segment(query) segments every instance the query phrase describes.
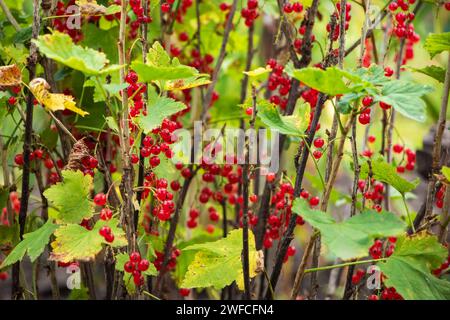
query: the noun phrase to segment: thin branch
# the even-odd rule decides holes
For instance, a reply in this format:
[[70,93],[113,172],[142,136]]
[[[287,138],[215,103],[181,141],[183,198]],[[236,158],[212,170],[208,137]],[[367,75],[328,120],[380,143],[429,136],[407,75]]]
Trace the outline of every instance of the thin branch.
[[[433,207],[433,203],[435,194],[436,176],[440,172],[441,168],[441,161],[442,145],[443,135],[446,128],[446,118],[448,107],[449,96],[450,86],[450,54],[447,60],[447,68],[445,76],[444,84],[438,123],[437,128],[434,139],[432,155],[432,166],[431,170],[427,189],[427,193],[425,211],[424,218],[432,216]],[[448,185],[446,189],[449,189]]]
[[[250,145],[249,137],[246,136],[245,161],[242,174],[243,178],[243,212],[242,216],[243,228],[243,248],[242,253],[243,257],[242,261],[243,265],[244,291],[244,296],[247,301],[251,299],[250,285],[249,262],[249,251],[248,228],[248,218],[249,184],[250,183],[249,179],[250,169],[249,171],[250,152],[249,143]],[[256,91],[254,86],[252,89],[253,112],[252,117],[249,124],[251,131],[253,131],[256,118],[257,109],[256,108]]]
[[14,17],[4,1],[5,0],[0,0],[0,6],[5,14],[6,17],[11,24],[17,32],[21,31],[21,28],[17,21]]
[[[34,97],[30,90],[27,94],[25,129],[23,149],[23,158],[24,160],[22,176],[22,189],[19,216],[19,234],[20,240],[22,240],[25,228],[26,219],[28,208],[28,204],[30,193],[30,173],[31,163],[30,156],[31,152],[33,116],[34,105],[33,103]],[[36,68],[38,57],[38,51],[36,45],[31,41],[30,48],[30,52],[27,61],[27,67],[29,74],[29,79],[35,79]],[[20,299],[22,295],[23,291],[20,285],[20,261],[13,265],[13,276],[12,299]],[[40,27],[39,0],[33,0],[33,14],[32,39],[37,39],[39,33]]]

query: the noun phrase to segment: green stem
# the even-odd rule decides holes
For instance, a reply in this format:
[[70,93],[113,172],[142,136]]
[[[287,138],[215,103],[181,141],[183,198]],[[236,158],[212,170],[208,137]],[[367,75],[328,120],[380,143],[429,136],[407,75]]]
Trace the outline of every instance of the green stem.
[[314,272],[319,271],[327,270],[336,268],[340,268],[353,265],[357,265],[370,263],[375,262],[384,261],[388,258],[381,258],[379,259],[372,259],[368,260],[356,261],[349,262],[338,264],[327,266],[320,267],[316,268],[306,269],[305,272],[306,273]]
[[402,194],[402,198],[406,211],[409,223],[414,234],[415,233],[416,233],[415,227],[410,215],[409,209],[407,204],[406,201],[404,194]]

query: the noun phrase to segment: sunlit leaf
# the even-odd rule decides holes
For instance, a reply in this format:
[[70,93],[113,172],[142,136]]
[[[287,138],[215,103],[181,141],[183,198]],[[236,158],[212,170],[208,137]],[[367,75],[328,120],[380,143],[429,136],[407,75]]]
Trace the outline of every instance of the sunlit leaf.
[[[235,229],[229,233],[227,237],[213,242],[208,242],[199,244],[195,244],[185,248],[184,251],[196,250],[197,252],[193,261],[189,266],[184,279],[181,285],[184,288],[199,288],[213,287],[219,290],[235,281],[242,290],[243,276],[241,254],[242,256],[242,229]],[[255,249],[255,243],[253,234],[249,229],[249,247],[250,277],[254,277],[262,268],[260,258],[261,257]]]
[[89,114],[89,113],[77,107],[73,97],[64,94],[60,94],[50,93],[50,87],[46,80],[42,78],[35,78],[30,82],[29,86],[30,90],[33,94],[40,104],[44,105],[46,109],[51,111],[66,110],[66,109],[81,115],[82,116]]
[[[94,259],[97,254],[102,250],[102,244],[106,244],[115,247],[121,247],[127,245],[127,241],[123,230],[117,226],[118,220],[114,218],[108,221],[98,220],[91,231],[77,224],[70,224],[59,227],[55,234],[56,239],[51,244],[53,250],[51,254],[51,259],[56,261],[67,262],[78,260],[86,261]],[[108,243],[99,233],[100,228],[106,225],[109,226],[111,229],[115,239],[112,243]]]
[[99,75],[119,70],[123,66],[115,65],[108,66],[109,61],[104,53],[89,48],[85,48],[74,44],[70,36],[66,34],[56,31],[52,33],[39,36],[38,40],[33,40],[36,44],[42,54],[71,68],[82,72],[87,75]]
[[47,189],[44,193],[50,204],[58,209],[58,216],[57,220],[66,223],[80,223],[83,219],[87,219],[92,217],[94,213],[93,204],[90,200],[90,190],[92,186],[92,177],[89,175],[85,175],[80,171],[63,170],[62,173],[63,180]]

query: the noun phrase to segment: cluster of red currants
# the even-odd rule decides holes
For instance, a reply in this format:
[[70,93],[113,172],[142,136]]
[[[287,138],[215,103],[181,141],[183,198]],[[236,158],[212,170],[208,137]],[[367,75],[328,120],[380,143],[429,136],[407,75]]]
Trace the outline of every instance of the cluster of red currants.
[[253,25],[255,19],[259,17],[258,8],[258,0],[247,0],[247,7],[241,9],[241,15],[245,20],[245,24],[248,28],[249,27]]
[[313,151],[313,155],[315,159],[317,159],[321,158],[322,154],[322,147],[323,147],[325,142],[323,138],[318,137],[318,138],[315,139],[313,143],[314,147],[317,148],[317,149]]
[[394,16],[393,22],[394,20],[393,32],[398,38],[402,38],[406,39],[406,43],[404,55],[402,58],[402,64],[406,64],[407,61],[413,59],[414,55],[413,46],[420,41],[420,37],[414,30],[414,26],[412,22],[414,20],[415,16],[413,12],[408,12],[410,4],[414,4],[416,0],[410,0],[407,2],[404,0],[397,0],[389,4],[389,9]]
[[299,2],[292,3],[288,2],[284,4],[283,9],[284,13],[289,14],[294,12],[297,13],[301,13],[303,10],[303,5]]
[[[169,271],[175,269],[176,265],[176,261],[179,256],[180,256],[181,252],[180,250],[174,247],[172,250],[170,258],[167,264],[167,270]],[[155,250],[156,258],[153,262],[154,265],[157,270],[160,271],[163,265],[164,261],[164,255],[162,252],[156,251]]]
[[378,212],[382,211],[381,203],[383,200],[384,186],[381,182],[377,182],[373,177],[370,181],[370,184],[367,184],[365,180],[359,180],[358,183],[358,188],[363,195],[365,199],[371,201],[372,203],[372,208]]
[[82,40],[83,35],[80,29],[71,27],[68,23],[68,18],[62,16],[71,15],[77,13],[69,8],[75,6],[75,0],[69,0],[66,6],[62,1],[57,1],[56,7],[55,16],[61,16],[60,18],[53,19],[53,25],[54,29],[60,32],[68,34],[72,39],[76,43]]
[[388,237],[387,242],[383,244],[383,241],[379,239],[375,240],[373,245],[369,248],[369,252],[370,256],[374,259],[378,259],[382,258],[384,253],[384,257],[388,257],[391,256],[395,249],[395,246],[397,239],[396,237]]
[[111,243],[114,241],[114,235],[110,227],[108,226],[102,226],[99,231],[99,234],[104,238],[106,242]]
[[363,269],[357,269],[355,273],[352,276],[351,281],[353,285],[355,285],[359,284],[364,277],[366,273]]
[[[273,244],[273,240],[277,240],[284,232],[284,230],[287,225],[292,213],[292,205],[294,190],[291,184],[287,182],[284,182],[279,185],[276,191],[273,195],[271,199],[271,212],[268,218],[267,223],[267,228],[264,237],[263,241],[263,245],[265,249],[271,248]],[[300,222],[298,218],[297,221],[299,225],[304,223],[300,217]]]
[[[339,38],[340,30],[340,25],[339,21],[341,9],[340,3],[339,1],[336,5],[337,9],[333,14],[337,19],[338,23],[337,22],[333,32],[332,39],[334,41],[335,41]],[[350,15],[351,7],[352,9],[351,3],[347,2],[346,4],[345,17],[345,30],[348,30],[349,27],[349,23],[351,19],[351,13]],[[328,32],[329,34],[332,30],[331,29],[331,25],[329,22],[326,26],[327,33]]]
[[394,287],[384,288],[381,294],[381,300],[404,300],[402,296],[398,293]]
[[133,105],[129,111],[129,115],[132,119],[137,116],[142,112],[143,115],[146,115],[147,111],[144,107],[145,106],[143,98],[143,94],[146,92],[147,88],[145,83],[138,83],[138,75],[131,69],[125,77],[125,81],[128,83],[127,91],[128,97],[131,97],[133,101]]
[[[272,70],[268,80],[268,89],[271,93],[270,102],[278,106],[282,109],[285,109],[287,104],[287,96],[289,93],[291,86],[291,80],[284,72],[284,67],[280,63],[279,65],[275,59],[269,59],[267,62],[267,66],[269,66]],[[273,94],[274,91],[277,91],[278,94]]]
[[155,179],[154,186],[155,190],[154,193],[155,197],[158,201],[158,202],[153,209],[152,214],[162,221],[166,221],[169,220],[172,214],[175,210],[175,204],[173,201],[173,194],[167,190],[168,186],[168,182],[165,178]]
[[161,11],[164,13],[169,13],[171,11],[171,7],[175,1],[173,0],[167,0],[163,3],[161,3]]
[[[400,144],[394,144],[392,148],[394,153],[400,155],[400,161],[397,165],[396,169],[398,173],[404,173],[405,169],[409,171],[410,171],[414,170],[416,158],[416,153],[410,149],[408,148],[404,148],[404,146]],[[406,164],[404,166],[403,164],[406,160]]]
[[[99,233],[108,243],[112,243],[114,240],[114,235],[110,227],[105,225],[100,228]],[[107,202],[107,198],[105,194],[103,193],[99,193],[94,196],[94,203],[98,206],[103,207],[105,206]],[[100,219],[106,221],[110,220],[112,217],[112,211],[108,208],[102,208],[101,212],[100,213]],[[88,220],[83,220],[81,224],[84,227],[89,230],[93,229],[91,228]]]
[[[212,74],[213,70],[214,69],[210,66],[214,61],[214,57],[209,54],[205,54],[202,58],[200,53],[197,49],[193,49],[191,50],[191,54],[192,60],[187,64],[190,66],[195,68],[200,72],[205,73]],[[181,33],[180,36],[182,35]]]
[[443,183],[439,188],[437,192],[436,191],[436,196],[435,203],[437,208],[442,209],[444,204],[444,200],[446,189],[446,187]]
[[124,265],[124,271],[128,273],[131,273],[133,277],[133,281],[136,286],[140,286],[144,284],[144,278],[142,274],[142,272],[144,272],[148,270],[150,264],[148,260],[146,259],[141,258],[141,256],[139,252],[132,252],[129,256],[129,261],[127,261]]
[[[54,163],[51,157],[41,149],[37,148],[30,153],[30,162],[36,161],[40,160],[43,161],[45,167],[49,170],[47,174],[47,182],[50,184],[54,184],[60,181],[60,178],[56,171],[51,171],[54,167]],[[22,153],[15,154],[14,160],[15,164],[19,166],[23,166],[24,162],[24,158]],[[59,169],[63,169],[64,165],[61,159],[59,159],[55,162]]]
[[[130,5],[132,9],[132,10],[136,16],[136,20],[132,21],[130,24],[130,30],[129,37],[134,40],[137,36],[139,28],[141,24],[146,24],[152,22],[152,21],[151,17],[145,15],[144,10],[144,9],[141,4],[141,0],[130,0]],[[118,1],[120,5],[120,0],[116,0],[116,4]],[[147,1],[150,2],[149,0]]]

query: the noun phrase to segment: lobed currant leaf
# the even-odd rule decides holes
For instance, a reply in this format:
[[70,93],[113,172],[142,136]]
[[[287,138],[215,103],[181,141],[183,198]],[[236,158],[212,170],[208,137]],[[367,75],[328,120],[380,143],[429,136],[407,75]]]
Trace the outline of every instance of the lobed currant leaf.
[[[211,242],[196,244],[187,247],[182,251],[196,250],[197,252],[192,263],[189,266],[181,286],[182,288],[211,287],[220,289],[230,284],[234,281],[242,288],[243,279],[243,274],[241,257],[242,253],[242,229],[237,229],[230,232],[226,238]],[[249,247],[250,277],[255,277],[260,267],[258,259],[259,255],[255,248],[254,234],[249,230]]]
[[183,103],[167,97],[159,96],[149,101],[147,115],[140,115],[134,119],[140,128],[143,129],[146,134],[150,132],[154,129],[159,127],[162,123],[164,119],[170,117],[170,116],[187,108],[187,106]]
[[52,32],[54,33],[39,36],[38,39],[33,41],[37,46],[42,54],[73,69],[80,71],[87,75],[99,75],[108,73],[119,70],[123,66],[117,65],[112,65],[108,66],[109,61],[104,53],[89,48],[85,48],[74,44],[70,36],[66,34],[56,31]]
[[262,100],[257,103],[257,115],[265,125],[273,130],[274,129],[278,130],[282,134],[294,136],[304,136],[305,132],[309,124],[309,120],[310,108],[308,104],[304,104],[298,105],[294,111],[293,115],[289,116],[282,116],[275,105],[265,100]]
[[296,198],[293,203],[292,211],[300,216],[306,221],[321,232],[323,242],[332,253],[343,260],[362,257],[366,256],[369,248],[372,244],[374,239],[378,237],[396,236],[404,232],[406,224],[391,212],[384,212],[378,213],[372,210],[366,210],[359,214],[341,222],[337,222],[331,215],[322,211],[311,209],[308,202],[300,198]]
[[[121,247],[127,245],[127,242],[124,231],[118,226],[118,221],[115,217],[107,221],[101,220],[97,221],[92,230],[89,230],[77,224],[68,224],[60,227],[55,233],[56,240],[51,243],[52,248],[51,259],[54,260],[67,263],[76,260],[81,260],[86,261],[94,259],[97,254],[102,250],[102,244],[106,244],[115,247]],[[99,230],[104,226],[109,226],[115,238],[112,243],[108,243],[99,233]]]
[[92,184],[92,177],[89,175],[85,175],[80,171],[63,170],[62,173],[63,180],[47,189],[44,193],[50,204],[58,210],[57,221],[64,223],[79,223],[84,219],[88,219],[92,217],[94,213],[93,209],[93,204],[90,200],[90,191]]
[[429,53],[431,58],[432,58],[436,55],[444,51],[449,51],[450,49],[450,32],[445,32],[447,33],[437,33],[439,34],[433,33],[429,34],[425,41],[424,47],[428,52]]
[[22,260],[26,253],[30,258],[31,262],[33,262],[41,255],[49,241],[52,234],[58,229],[58,225],[54,224],[50,218],[43,226],[36,230],[32,232],[25,234],[22,241],[13,249],[0,266],[0,269],[2,269],[13,264],[18,261]]
[[450,300],[450,282],[447,280],[439,279],[430,272],[439,267],[447,257],[447,249],[439,243],[436,237],[429,235],[425,232],[411,236],[403,236],[397,239],[395,250],[393,254],[384,262],[377,263],[386,278],[384,282],[387,287],[395,287],[396,291],[405,299],[410,300]]
[[370,170],[372,173],[372,177],[377,180],[389,184],[403,195],[407,192],[414,190],[418,185],[420,181],[417,179],[411,182],[403,178],[397,173],[396,169],[381,158],[378,158],[371,161],[369,167],[369,162],[365,161],[361,166],[360,177],[362,179],[367,179]]

